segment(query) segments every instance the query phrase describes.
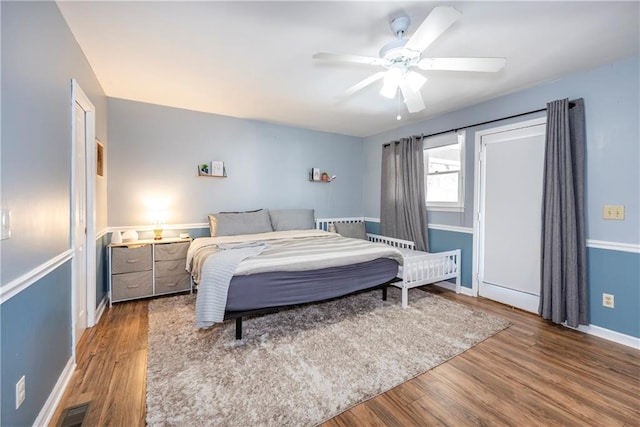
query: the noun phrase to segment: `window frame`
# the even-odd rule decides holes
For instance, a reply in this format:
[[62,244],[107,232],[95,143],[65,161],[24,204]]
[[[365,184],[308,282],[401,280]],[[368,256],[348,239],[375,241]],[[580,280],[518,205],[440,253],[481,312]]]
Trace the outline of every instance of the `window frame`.
[[426,158],[429,149],[438,148],[453,145],[459,145],[460,149],[460,167],[458,179],[458,202],[428,202],[425,195],[426,206],[428,211],[459,212],[464,212],[464,201],[465,191],[464,187],[465,165],[465,148],[466,132],[463,130],[456,132],[452,132],[427,138],[423,141],[423,157],[425,164],[424,178],[425,194],[428,194],[428,179],[429,175],[435,175],[438,173],[428,173],[428,162]]

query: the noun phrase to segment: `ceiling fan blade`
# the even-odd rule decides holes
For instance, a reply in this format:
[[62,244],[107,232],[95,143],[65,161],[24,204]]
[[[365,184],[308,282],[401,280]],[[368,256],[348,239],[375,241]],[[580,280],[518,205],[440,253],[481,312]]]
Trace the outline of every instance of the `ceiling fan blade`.
[[453,7],[443,6],[439,6],[434,8],[431,12],[407,42],[405,48],[417,52],[421,52],[425,49],[454,23],[463,14]]
[[370,65],[381,65],[384,63],[384,59],[375,57],[369,57],[356,55],[346,54],[340,54],[320,52],[313,55],[312,58],[315,59],[333,61],[343,62],[360,63]]
[[422,58],[417,65],[421,70],[435,70],[458,71],[489,72],[496,72],[502,69],[506,63],[506,58]]
[[402,82],[399,86],[409,113],[415,113],[421,111],[425,109],[425,105],[421,95],[420,91],[414,91],[409,88],[406,82]]
[[386,72],[382,71],[370,76],[357,83],[353,86],[349,88],[344,92],[336,98],[341,99],[350,96],[366,87],[367,86],[383,78]]

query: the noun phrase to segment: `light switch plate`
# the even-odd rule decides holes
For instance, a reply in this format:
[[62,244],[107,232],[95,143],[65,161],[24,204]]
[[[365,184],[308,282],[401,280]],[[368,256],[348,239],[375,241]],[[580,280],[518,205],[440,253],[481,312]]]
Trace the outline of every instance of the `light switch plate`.
[[624,206],[620,205],[605,205],[603,211],[603,219],[616,220],[624,220],[624,215],[625,217],[624,210],[625,212]]
[[1,209],[1,235],[0,240],[9,239],[11,236],[10,213],[10,209]]

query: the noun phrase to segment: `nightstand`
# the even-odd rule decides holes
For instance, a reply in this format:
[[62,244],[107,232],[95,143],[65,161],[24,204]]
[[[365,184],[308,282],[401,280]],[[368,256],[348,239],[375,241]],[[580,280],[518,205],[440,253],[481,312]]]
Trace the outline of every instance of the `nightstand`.
[[191,291],[191,282],[189,273],[185,269],[187,252],[191,242],[191,238],[181,239],[148,240],[141,240],[133,242],[108,245],[109,293],[110,304],[116,302],[186,291]]

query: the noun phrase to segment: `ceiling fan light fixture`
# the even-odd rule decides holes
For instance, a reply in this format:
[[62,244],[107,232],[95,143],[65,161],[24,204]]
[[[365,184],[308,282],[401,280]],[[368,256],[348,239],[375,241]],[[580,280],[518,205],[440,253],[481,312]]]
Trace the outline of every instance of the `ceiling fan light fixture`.
[[420,90],[427,80],[427,78],[422,75],[418,73],[413,71],[409,71],[406,76],[406,81],[408,85],[411,90],[416,91]]
[[403,80],[404,74],[401,69],[397,67],[393,67],[386,72],[384,78],[384,83],[382,88],[380,92],[381,95],[390,99],[393,99],[396,95],[398,87]]

